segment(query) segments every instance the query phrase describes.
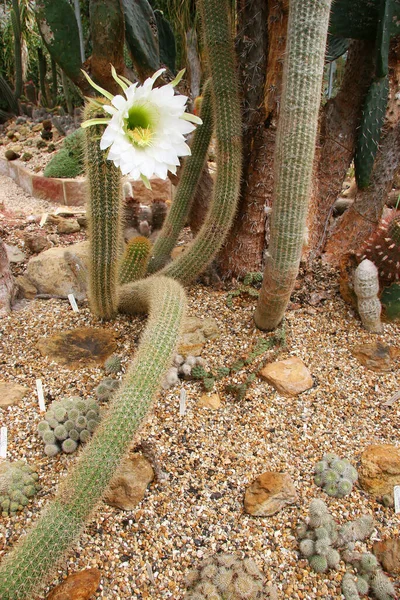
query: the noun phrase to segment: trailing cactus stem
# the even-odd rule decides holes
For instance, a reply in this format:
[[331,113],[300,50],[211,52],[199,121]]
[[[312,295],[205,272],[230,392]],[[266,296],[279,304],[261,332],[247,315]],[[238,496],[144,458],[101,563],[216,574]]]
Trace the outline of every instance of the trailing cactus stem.
[[126,247],[121,263],[119,275],[119,280],[120,284],[128,283],[144,277],[151,250],[151,243],[148,238],[139,236],[129,241]]
[[[115,167],[112,161],[106,160],[107,152],[101,151],[99,142],[104,130],[104,125],[96,125],[85,128],[85,153],[88,193],[88,219],[90,246],[89,288],[89,298],[91,309],[98,318],[109,319],[114,317],[117,311],[117,288],[122,241],[122,214],[123,202],[121,176],[120,168]],[[89,103],[85,112],[85,119],[92,118],[99,114],[99,109]]]
[[203,124],[196,129],[191,147],[191,156],[186,158],[176,194],[172,205],[154,245],[148,270],[151,274],[166,264],[177,241],[180,233],[186,222],[192,203],[193,198],[207,157],[207,153],[213,129],[211,90],[211,83],[209,79],[204,86],[203,99],[201,111],[201,117]]
[[239,193],[242,161],[242,149],[241,138],[242,134],[240,104],[236,71],[234,49],[229,20],[230,9],[227,0],[200,0],[199,5],[203,27],[205,45],[211,77],[212,97],[215,116],[215,133],[217,144],[217,173],[211,205],[203,225],[191,246],[170,265],[163,269],[161,273],[172,277],[186,284],[194,280],[210,263],[221,247],[229,232],[236,211]]
[[78,463],[59,489],[55,500],[50,504],[34,527],[8,555],[0,567],[0,596],[2,600],[30,600],[47,581],[59,562],[79,535],[101,499],[129,448],[133,437],[148,413],[163,376],[171,362],[178,339],[185,308],[185,293],[178,283],[166,278],[155,277],[137,283],[135,287],[136,301],[132,298],[126,311],[133,312],[139,307],[149,312],[149,319],[136,356],[121,387],[116,393],[107,413],[83,452]]
[[297,276],[305,234],[306,219],[311,187],[321,90],[328,22],[331,0],[292,0],[289,6],[289,18],[286,57],[284,69],[282,100],[275,153],[275,172],[274,199],[271,220],[271,238],[263,283],[255,315],[255,322],[260,329],[273,330],[282,320]]

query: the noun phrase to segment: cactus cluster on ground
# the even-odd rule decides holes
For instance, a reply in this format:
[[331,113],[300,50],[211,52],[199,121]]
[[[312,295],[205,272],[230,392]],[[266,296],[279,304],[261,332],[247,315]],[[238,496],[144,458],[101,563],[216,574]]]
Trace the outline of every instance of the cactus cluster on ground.
[[104,363],[104,368],[107,375],[112,374],[118,374],[122,369],[122,363],[121,358],[119,355],[113,354],[107,358]]
[[163,389],[168,389],[173,387],[178,384],[181,379],[187,380],[193,378],[192,371],[197,369],[197,367],[204,368],[205,362],[203,358],[190,355],[187,355],[186,358],[179,354],[175,354],[173,361],[173,364],[166,373],[162,385]]
[[344,576],[342,582],[342,592],[346,600],[358,600],[363,595],[370,594],[378,600],[395,600],[397,597],[396,591],[392,583],[382,570],[376,557],[370,553],[362,553],[354,552],[347,555],[346,560],[347,564],[352,566],[356,571],[356,575],[348,571]]
[[314,468],[315,475],[314,480],[315,484],[320,487],[330,496],[341,498],[351,493],[354,484],[358,478],[357,470],[353,467],[348,459],[341,459],[335,454],[329,453],[324,455],[321,461],[317,462]]
[[39,423],[37,430],[45,445],[43,450],[48,457],[53,457],[62,451],[69,454],[75,451],[78,447],[80,443],[86,443],[99,424],[100,419],[99,410],[99,406],[96,400],[92,399],[84,399],[80,397],[69,397],[52,403],[45,414],[44,420]]
[[95,389],[95,393],[98,400],[102,402],[107,402],[111,398],[114,393],[120,387],[121,381],[108,377],[102,380]]
[[263,275],[261,272],[256,272],[252,273],[247,273],[243,280],[243,284],[236,289],[228,293],[226,299],[226,304],[229,308],[233,308],[233,298],[243,295],[247,295],[253,298],[258,298],[259,294],[259,289],[261,286]]
[[270,597],[265,590],[264,581],[264,576],[254,561],[248,558],[242,559],[236,555],[224,553],[214,555],[204,560],[198,568],[189,572],[186,579],[188,590],[185,596],[185,600],[214,600],[228,598],[232,600],[246,599],[251,600],[262,600]]
[[63,144],[59,151],[54,155],[45,168],[44,173],[44,177],[57,178],[73,178],[84,173],[84,154],[83,139],[84,133],[82,129],[79,129],[65,137]]
[[22,461],[16,461],[12,462],[4,460],[0,462],[0,508],[2,516],[6,516],[10,513],[21,511],[30,501],[40,489],[38,474],[26,463]]

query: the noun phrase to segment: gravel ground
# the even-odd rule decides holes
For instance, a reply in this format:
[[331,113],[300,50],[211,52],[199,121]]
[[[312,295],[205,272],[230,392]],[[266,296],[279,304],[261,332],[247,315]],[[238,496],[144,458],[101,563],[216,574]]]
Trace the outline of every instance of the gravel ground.
[[[161,468],[168,473],[168,480],[152,484],[137,509],[124,512],[102,504],[76,547],[69,554],[52,586],[67,574],[89,567],[98,567],[102,574],[101,586],[94,599],[183,599],[185,573],[203,558],[220,550],[251,556],[279,591],[279,597],[305,600],[342,598],[339,585],[346,566],[324,575],[315,574],[299,556],[294,530],[299,519],[305,518],[310,500],[322,496],[339,522],[370,513],[376,520],[375,538],[400,534],[399,520],[392,509],[384,507],[357,487],[344,500],[327,497],[312,481],[313,466],[328,450],[357,463],[362,450],[371,443],[397,443],[400,411],[399,401],[389,408],[383,405],[399,388],[398,372],[379,373],[367,370],[350,354],[353,346],[376,341],[377,337],[364,331],[353,310],[339,296],[337,275],[319,265],[312,277],[300,277],[286,321],[287,347],[265,353],[251,368],[252,372],[271,360],[296,355],[304,360],[314,379],[314,387],[295,398],[286,399],[257,377],[245,400],[238,401],[224,392],[225,379],[216,385],[223,403],[217,411],[197,407],[202,390],[199,383],[185,381],[187,413],[179,417],[179,387],[159,394],[152,414],[134,440],[149,442]],[[38,468],[42,490],[26,511],[0,521],[0,556],[9,550],[55,493],[58,482],[63,479],[76,456],[44,457],[42,443],[35,431],[40,418],[34,379],[42,378],[47,403],[66,395],[89,395],[104,376],[103,370],[95,367],[71,371],[41,356],[35,345],[40,337],[79,326],[95,326],[116,331],[118,350],[127,365],[135,351],[145,320],[119,315],[113,323],[98,323],[85,305],[75,314],[66,300],[31,300],[0,322],[0,377],[27,386],[31,391],[21,405],[0,411],[0,423],[8,427],[10,460],[23,459]],[[216,318],[222,335],[216,340],[208,342],[202,355],[210,366],[226,366],[251,348],[259,337],[269,336],[253,328],[254,299],[235,299],[231,310],[226,305],[226,292],[194,285],[188,292],[190,315]],[[288,472],[293,478],[299,495],[298,503],[269,518],[250,517],[243,510],[244,490],[256,476],[268,470]],[[47,210],[43,204],[16,190],[12,181],[0,180],[7,215],[10,208],[29,214]],[[399,326],[386,323],[380,341],[393,345],[398,343]],[[233,378],[240,382],[247,375],[244,369]],[[147,563],[151,564],[154,582],[149,579]]]

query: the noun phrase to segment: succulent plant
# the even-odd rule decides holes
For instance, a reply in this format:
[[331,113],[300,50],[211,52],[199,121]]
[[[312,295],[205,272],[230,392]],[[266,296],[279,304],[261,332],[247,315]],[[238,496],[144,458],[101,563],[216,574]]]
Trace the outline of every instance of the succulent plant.
[[394,587],[389,578],[384,574],[382,570],[378,570],[370,579],[370,585],[373,592],[375,596],[378,600],[393,600],[397,598],[397,595]]
[[357,255],[360,260],[368,259],[373,262],[378,271],[379,280],[381,287],[387,286],[400,279],[400,211],[392,210],[390,215],[382,219],[374,233],[370,237]]
[[38,482],[39,476],[29,465],[22,461],[2,461],[0,464],[0,509],[2,516],[6,516],[12,513],[23,510],[33,496],[40,490],[40,486]]
[[108,357],[104,363],[105,372],[108,374],[116,374],[120,372],[122,368],[122,366],[121,357],[115,354],[114,354],[109,357]]
[[368,259],[364,259],[357,267],[354,274],[354,288],[357,298],[357,307],[363,325],[367,330],[376,333],[382,332],[381,315],[382,307],[378,297],[379,289],[379,283],[378,270],[374,263]]
[[108,377],[103,379],[95,389],[95,394],[99,401],[108,401],[114,392],[118,389],[120,385],[120,381]]
[[315,484],[323,489],[330,496],[341,498],[349,494],[352,490],[353,485],[358,477],[357,471],[347,459],[341,459],[334,454],[329,453],[323,456],[322,460],[318,461],[314,468],[315,475],[314,480]]
[[264,576],[254,561],[249,558],[242,559],[236,555],[228,554],[216,554],[204,560],[197,569],[190,571],[187,577],[188,590],[185,596],[185,600],[214,600],[228,598],[232,600],[246,599],[251,600],[265,599],[269,597],[266,592],[263,584]]
[[204,368],[204,359],[190,355],[185,358],[179,354],[175,354],[173,361],[173,366],[167,371],[162,385],[164,389],[168,389],[178,384],[181,379],[202,379],[207,376],[207,372]]
[[362,541],[371,535],[374,525],[373,517],[369,515],[364,515],[359,518],[345,524],[339,529],[338,536],[338,544],[341,546],[357,541]]
[[97,426],[100,420],[99,411],[99,407],[96,401],[91,399],[86,400],[79,397],[69,397],[52,403],[45,415],[44,420],[39,423],[37,430],[45,445],[44,450],[46,455],[49,457],[55,456],[62,451],[66,453],[73,453],[78,447],[79,443],[86,443]]
[[342,592],[346,600],[357,600],[360,598],[356,583],[355,577],[351,573],[347,572],[343,577],[342,582]]

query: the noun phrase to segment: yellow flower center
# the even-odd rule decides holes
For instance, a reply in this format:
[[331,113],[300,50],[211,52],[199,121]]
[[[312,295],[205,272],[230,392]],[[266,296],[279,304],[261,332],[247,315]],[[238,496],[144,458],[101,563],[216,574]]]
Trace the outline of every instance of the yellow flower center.
[[156,119],[150,106],[142,105],[133,105],[128,112],[128,116],[125,120],[125,124],[124,129],[132,144],[139,148],[145,148],[151,145],[152,139],[154,135],[154,128]]

